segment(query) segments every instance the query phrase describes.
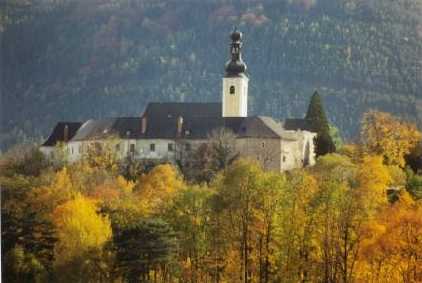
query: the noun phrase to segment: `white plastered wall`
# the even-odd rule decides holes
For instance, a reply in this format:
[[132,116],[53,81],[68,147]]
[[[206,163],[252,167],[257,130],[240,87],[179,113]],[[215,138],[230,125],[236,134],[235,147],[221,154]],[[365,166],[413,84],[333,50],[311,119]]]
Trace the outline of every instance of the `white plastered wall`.
[[[233,78],[223,78],[222,105],[222,113],[223,117],[247,117],[247,110],[248,100],[247,102],[248,94],[248,77],[235,77]],[[230,94],[230,87],[234,86],[235,91],[234,94]]]

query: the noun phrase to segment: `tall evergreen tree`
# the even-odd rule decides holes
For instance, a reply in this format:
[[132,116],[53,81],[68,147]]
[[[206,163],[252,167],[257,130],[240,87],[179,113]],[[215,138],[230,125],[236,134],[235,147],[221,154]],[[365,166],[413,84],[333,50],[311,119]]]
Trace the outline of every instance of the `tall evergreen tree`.
[[315,142],[316,148],[316,152],[317,156],[323,155],[335,151],[336,149],[335,145],[330,135],[330,130],[328,120],[325,113],[319,92],[315,91],[311,98],[310,102],[305,119],[307,119],[310,123],[312,130],[318,134]]
[[126,278],[127,282],[150,282],[151,271],[156,271],[160,270],[163,278],[169,274],[167,269],[170,262],[175,254],[177,244],[174,232],[167,223],[158,218],[156,219],[140,219],[135,222],[120,228],[114,227],[113,236],[113,242],[116,249],[116,259],[118,268]]

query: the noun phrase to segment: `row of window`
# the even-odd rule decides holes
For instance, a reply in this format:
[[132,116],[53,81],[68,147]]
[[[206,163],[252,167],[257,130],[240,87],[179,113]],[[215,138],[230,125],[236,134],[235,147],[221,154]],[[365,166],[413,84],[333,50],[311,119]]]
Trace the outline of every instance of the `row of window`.
[[[168,143],[167,148],[168,152],[173,152],[175,149],[175,144],[173,143]],[[151,152],[155,152],[156,150],[156,144],[152,143],[149,146],[150,153]],[[131,153],[135,153],[135,144],[130,144],[129,147],[129,152]],[[186,143],[185,145],[184,143],[184,148],[186,151],[190,151],[191,149],[191,144]],[[116,144],[115,149],[118,153],[121,149],[121,148],[120,144]],[[78,152],[81,154],[83,150],[82,146],[81,145],[78,149]],[[72,147],[70,147],[70,152],[73,156],[74,152],[74,148]]]
[[[283,163],[286,162],[287,159],[285,155],[284,157],[283,155],[282,160]],[[273,160],[273,158],[271,157],[266,160],[272,162]],[[259,162],[261,159],[261,158],[258,154],[257,159]],[[264,157],[263,161],[265,159]]]
[[[173,152],[175,149],[175,144],[173,143],[168,143],[167,148],[168,152]],[[156,150],[156,144],[152,143],[149,146],[150,153],[151,152],[155,152]],[[135,144],[130,144],[129,152],[134,153],[135,153]],[[191,144],[186,143],[185,145],[184,143],[184,149],[187,151],[191,150]],[[120,144],[116,145],[116,150],[119,151],[120,149]]]

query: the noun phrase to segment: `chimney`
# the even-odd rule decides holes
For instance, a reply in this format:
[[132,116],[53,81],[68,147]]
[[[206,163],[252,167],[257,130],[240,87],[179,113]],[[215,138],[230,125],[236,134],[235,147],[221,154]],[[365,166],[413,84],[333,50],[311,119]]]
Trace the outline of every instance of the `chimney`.
[[183,123],[183,118],[182,116],[178,116],[177,121],[177,132],[176,136],[179,137],[181,137],[182,133]]
[[146,133],[147,127],[147,117],[145,116],[143,116],[141,120],[141,133],[144,135]]
[[65,125],[64,128],[63,136],[63,140],[65,143],[68,142],[69,138],[69,129],[68,125]]

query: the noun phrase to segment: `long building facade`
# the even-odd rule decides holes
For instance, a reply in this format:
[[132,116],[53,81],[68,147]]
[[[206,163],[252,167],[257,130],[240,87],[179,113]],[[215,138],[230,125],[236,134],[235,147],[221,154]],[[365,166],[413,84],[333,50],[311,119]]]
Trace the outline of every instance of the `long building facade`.
[[315,159],[314,140],[317,134],[312,132],[304,119],[287,120],[283,123],[270,117],[260,116],[248,116],[248,87],[249,79],[246,72],[247,68],[241,56],[242,40],[242,33],[236,30],[231,35],[230,58],[225,67],[225,73],[222,84],[222,103],[149,103],[141,117],[125,117],[90,120],[83,123],[73,122],[59,122],[47,140],[40,148],[44,154],[53,158],[59,149],[65,152],[70,163],[79,160],[93,147],[103,147],[107,146],[120,158],[130,157],[140,160],[150,160],[168,162],[175,162],[204,143],[208,143],[216,134],[227,133],[233,137],[233,147],[240,157],[249,158],[259,161],[265,169],[280,171],[314,165]]

